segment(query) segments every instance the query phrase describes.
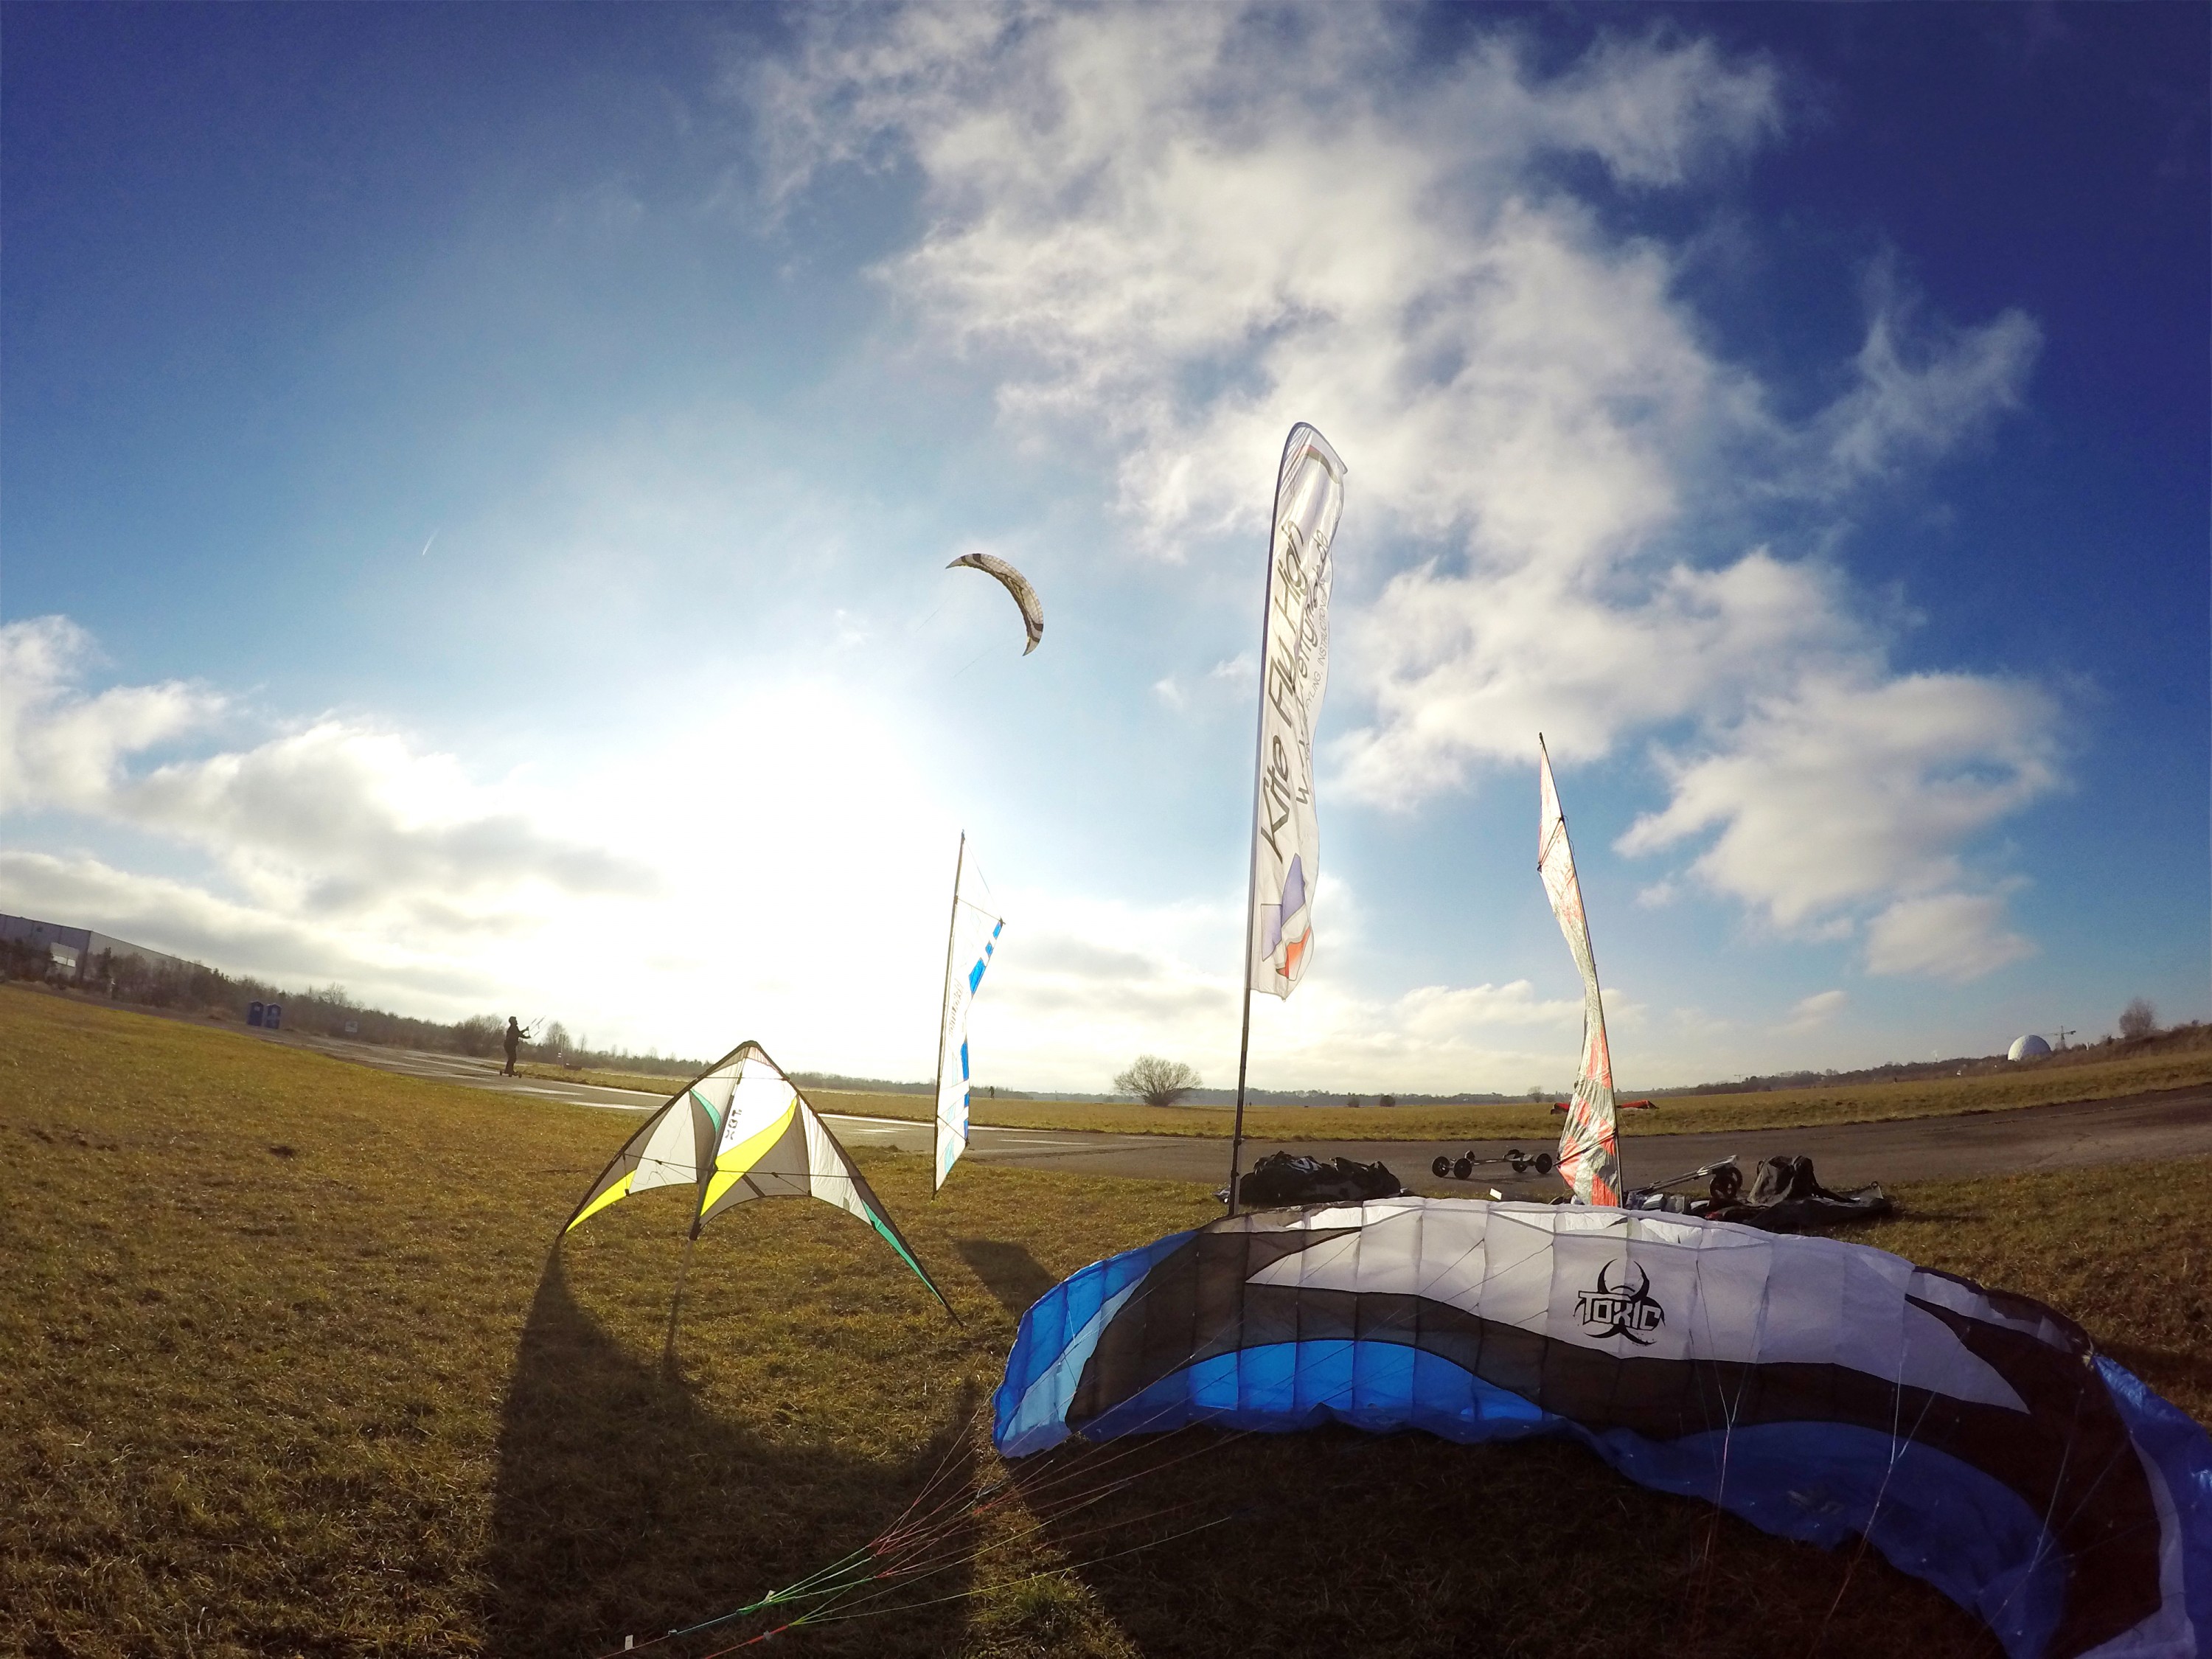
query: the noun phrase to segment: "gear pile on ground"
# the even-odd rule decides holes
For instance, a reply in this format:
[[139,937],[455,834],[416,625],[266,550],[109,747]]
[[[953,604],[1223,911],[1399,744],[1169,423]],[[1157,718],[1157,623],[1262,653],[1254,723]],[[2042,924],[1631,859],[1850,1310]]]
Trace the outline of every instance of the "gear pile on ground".
[[1328,1164],[1284,1152],[1261,1158],[1242,1179],[1237,1190],[1240,1206],[1251,1208],[1270,1208],[1331,1202],[1352,1202],[1400,1196],[1407,1190],[1383,1163],[1363,1164],[1340,1157]]
[[1658,1188],[1635,1188],[1626,1196],[1625,1207],[1634,1210],[1663,1211],[1737,1223],[1773,1232],[1816,1231],[1842,1223],[1886,1215],[1895,1207],[1878,1183],[1840,1193],[1820,1184],[1811,1158],[1802,1156],[1775,1156],[1757,1165],[1748,1195],[1744,1193],[1741,1175],[1732,1163],[1713,1168],[1706,1198]]

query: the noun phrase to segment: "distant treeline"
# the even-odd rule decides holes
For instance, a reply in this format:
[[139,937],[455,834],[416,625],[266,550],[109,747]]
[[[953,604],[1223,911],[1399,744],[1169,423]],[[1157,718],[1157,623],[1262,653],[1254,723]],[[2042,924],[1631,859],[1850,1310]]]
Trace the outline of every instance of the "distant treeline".
[[[1341,1108],[1346,1106],[1424,1106],[1504,1103],[1528,1097],[1491,1093],[1462,1093],[1451,1095],[1356,1095],[1307,1090],[1247,1089],[1247,1104],[1275,1106]],[[810,1073],[793,1073],[793,1079],[804,1087],[861,1093],[933,1093],[934,1085],[926,1081],[908,1082]],[[1131,1097],[1108,1092],[1058,1091],[998,1088],[975,1085],[978,1097],[1009,1100],[1097,1103],[1126,1101]],[[1199,1088],[1188,1091],[1177,1103],[1182,1105],[1231,1106],[1235,1103],[1233,1089]]]
[[1650,1091],[1657,1097],[1685,1097],[1759,1092],[1836,1085],[1912,1081],[2017,1071],[2026,1066],[2048,1067],[2094,1063],[2172,1049],[2186,1049],[2212,1044],[2212,1028],[2193,1020],[2168,1029],[2131,1036],[2105,1036],[2099,1039],[2015,1062],[2002,1054],[1956,1057],[1914,1062],[1894,1062],[1856,1071],[1800,1071]]
[[[72,985],[78,991],[125,1003],[243,1022],[252,1003],[281,1004],[284,1030],[375,1044],[484,1057],[501,1053],[507,1016],[482,1014],[447,1024],[365,1006],[338,984],[293,989],[188,962],[154,964],[136,955],[102,951],[84,964],[74,977],[64,974],[44,944],[21,939],[0,941],[0,977]],[[652,1052],[640,1056],[621,1049],[593,1049],[571,1040],[563,1024],[555,1020],[544,1025],[520,1051],[525,1057],[563,1065],[673,1076],[694,1076],[706,1063]]]
[[[337,983],[299,991],[185,961],[155,965],[139,956],[101,951],[69,980],[43,944],[16,939],[0,942],[0,977],[70,983],[80,991],[142,1006],[244,1020],[252,1002],[280,1003],[284,1030],[369,1043],[488,1057],[501,1051],[506,1015],[481,1014],[447,1024],[364,1006]],[[1733,1094],[1988,1074],[2027,1066],[2059,1066],[2212,1044],[2212,1028],[2193,1021],[2168,1029],[2077,1044],[2043,1057],[2012,1063],[2002,1054],[1892,1063],[1856,1071],[1799,1071],[1644,1091],[1659,1097]],[[523,1057],[572,1067],[684,1078],[696,1075],[707,1060],[591,1046],[556,1020],[545,1023],[522,1048]],[[1558,1098],[1553,1092],[1360,1095],[1322,1091],[1249,1089],[1248,1103],[1273,1106],[1438,1106],[1504,1103]],[[933,1085],[794,1072],[801,1086],[835,1091],[929,1094]],[[1018,1091],[977,1086],[985,1097],[1038,1101],[1106,1102],[1126,1097],[1109,1093]],[[1230,1088],[1200,1088],[1184,1097],[1186,1105],[1228,1106],[1236,1097]]]

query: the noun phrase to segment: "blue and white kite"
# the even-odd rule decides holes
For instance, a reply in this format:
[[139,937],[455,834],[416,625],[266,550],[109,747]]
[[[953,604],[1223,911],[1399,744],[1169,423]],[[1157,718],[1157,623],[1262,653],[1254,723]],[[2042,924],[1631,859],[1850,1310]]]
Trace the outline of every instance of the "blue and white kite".
[[2096,1348],[2078,1326],[2048,1308],[1861,1245],[1650,1212],[1417,1198],[1231,1217],[1085,1267],[1048,1291],[1025,1314],[995,1402],[994,1443],[1007,1455],[1198,1423],[1283,1432],[1336,1421],[1376,1432],[1419,1428],[1462,1443],[1559,1434],[1579,1439],[1638,1484],[1709,1500],[1770,1533],[1832,1547],[1857,1535],[1985,1621],[2012,1659],[2212,1654],[2212,1437]]

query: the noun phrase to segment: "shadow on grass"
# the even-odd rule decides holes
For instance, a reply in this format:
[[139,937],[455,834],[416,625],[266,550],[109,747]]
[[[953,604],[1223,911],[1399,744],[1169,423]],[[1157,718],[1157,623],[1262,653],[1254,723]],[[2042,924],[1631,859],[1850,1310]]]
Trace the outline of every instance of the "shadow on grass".
[[957,1238],[951,1241],[963,1260],[1008,1313],[1018,1319],[1058,1280],[1039,1264],[1023,1244],[993,1240]]
[[[718,1615],[808,1576],[879,1534],[939,1468],[966,1482],[971,1399],[957,1401],[945,1425],[909,1463],[884,1464],[825,1448],[775,1444],[702,1409],[685,1384],[659,1363],[625,1352],[572,1297],[557,1251],[549,1256],[522,1335],[499,1439],[490,1553],[488,1656],[494,1659],[549,1659],[606,1653]],[[820,1626],[799,1638],[808,1654],[939,1652],[957,1644],[968,1604],[954,1603]],[[788,1614],[752,1614],[655,1650],[669,1656],[706,1652],[773,1627]],[[957,1565],[894,1601],[950,1595],[969,1587],[972,1540],[956,1534],[943,1553]]]
[[2100,1343],[2100,1351],[2161,1395],[2181,1403],[2191,1403],[2191,1395],[2199,1401],[2212,1397],[2212,1353],[2165,1350],[2124,1342]]
[[[1087,1594],[1147,1659],[1239,1653],[1285,1656],[1516,1654],[1738,1656],[1900,1651],[1907,1633],[1916,1659],[1995,1659],[2000,1650],[1981,1625],[1936,1593],[1853,1547],[1831,1553],[1768,1537],[1706,1505],[1638,1489],[1579,1446],[1554,1440],[1468,1447],[1413,1433],[1382,1437],[1334,1428],[1278,1437],[1236,1437],[1195,1431],[1160,1437],[1152,1468],[1109,1500],[1057,1520],[1048,1529]],[[1067,1472],[1111,1447],[1077,1449]]]

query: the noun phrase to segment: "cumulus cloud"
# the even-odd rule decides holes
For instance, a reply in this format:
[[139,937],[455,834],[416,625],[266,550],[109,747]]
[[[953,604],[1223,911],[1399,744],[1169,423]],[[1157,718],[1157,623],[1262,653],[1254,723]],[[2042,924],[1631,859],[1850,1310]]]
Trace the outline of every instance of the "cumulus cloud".
[[401,736],[330,718],[243,749],[133,766],[158,744],[206,736],[224,701],[209,691],[179,684],[114,687],[88,696],[78,688],[91,642],[65,618],[46,617],[0,626],[0,806],[18,812],[57,809],[146,831],[215,854],[235,878],[264,902],[314,912],[404,908],[416,900],[443,907],[510,896],[536,883],[576,896],[645,891],[653,879],[643,865],[553,832],[497,789],[476,785],[453,756],[422,753]]
[[1783,77],[1771,63],[1661,31],[1608,34],[1565,68],[1541,69],[1510,25],[1486,29],[1449,64],[1418,64],[1401,15],[1388,6],[1056,8],[1006,1],[814,15],[793,52],[739,77],[772,143],[771,192],[786,198],[824,167],[910,165],[920,179],[927,228],[879,272],[936,340],[988,365],[1010,422],[1108,433],[1119,446],[1121,500],[1158,556],[1184,558],[1261,509],[1253,471],[1295,414],[1336,436],[1352,465],[1363,550],[1391,527],[1423,550],[1367,603],[1340,602],[1340,679],[1358,723],[1334,743],[1334,785],[1375,803],[1410,809],[1504,760],[1522,765],[1540,728],[1567,766],[1656,738],[1670,799],[1620,844],[1647,854],[1711,835],[1689,873],[1787,929],[1847,933],[1882,905],[1956,878],[1972,838],[2057,783],[2054,700],[2033,687],[1971,674],[1894,674],[1885,631],[1839,568],[1721,538],[1747,512],[1787,509],[1803,548],[1832,544],[1860,493],[1954,449],[2021,401],[2040,332],[2018,311],[1965,325],[1928,314],[1885,258],[1869,270],[1865,334],[1828,404],[1793,420],[1753,373],[1721,357],[1681,294],[1679,252],[1655,237],[1624,237],[1565,182],[1562,160],[1595,165],[1616,191],[1690,191],[1774,139],[1783,126]]
[[1788,1029],[1796,1031],[1808,1030],[1827,1024],[1848,1002],[1847,994],[1840,989],[1829,989],[1804,997],[1792,1007],[1787,1023]]
[[1977,676],[1921,674],[1881,679],[1863,674],[1806,677],[1784,694],[1756,704],[1728,730],[1724,749],[1666,762],[1673,797],[1665,810],[1640,817],[1620,840],[1622,850],[1637,854],[1666,848],[1711,829],[1720,832],[1690,868],[1709,884],[1760,908],[1784,929],[1815,920],[1844,904],[1899,889],[1921,890],[1958,878],[1960,844],[2057,784],[2052,700],[2035,686]]
[[[978,1053],[1009,1074],[1054,1066],[1096,1089],[1139,1051],[1162,1052],[1193,1062],[1214,1083],[1233,1079],[1239,983],[1233,970],[1241,915],[1228,906],[1126,907],[1034,894],[1008,899],[1028,919],[1026,933],[1010,928],[1001,946],[1004,972],[974,1010]],[[1255,1001],[1253,1082],[1261,1087],[1362,1087],[1448,1092],[1571,1067],[1582,1024],[1581,997],[1544,998],[1529,981],[1420,987],[1387,998],[1364,994],[1329,968],[1317,967],[1299,989],[1296,1013],[1268,997]],[[1614,994],[1615,1018],[1627,1027],[1642,1020],[1641,1005]]]
[[2006,928],[2003,900],[2000,895],[1944,892],[1899,900],[1874,918],[1867,929],[1867,966],[1874,974],[1936,977],[1963,983],[2034,953],[2033,943]]
[[46,617],[0,625],[0,811],[24,811],[53,805],[81,811],[112,794],[122,758],[208,725],[222,709],[222,698],[202,688],[178,682],[112,688],[88,697],[76,692],[75,684],[93,652],[90,637],[64,617]]

